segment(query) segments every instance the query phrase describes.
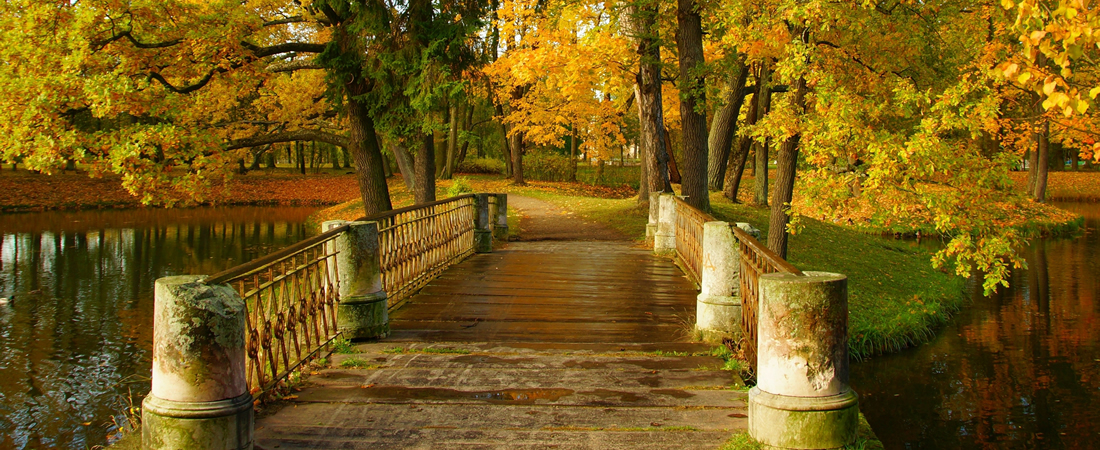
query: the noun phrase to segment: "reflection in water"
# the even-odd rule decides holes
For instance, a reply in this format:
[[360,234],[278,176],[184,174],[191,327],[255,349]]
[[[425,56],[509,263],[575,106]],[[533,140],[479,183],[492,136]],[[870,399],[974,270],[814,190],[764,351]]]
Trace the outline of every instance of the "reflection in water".
[[979,283],[970,283],[972,301],[931,343],[894,355],[887,355],[853,365],[852,383],[861,395],[861,408],[887,448],[1100,448],[1100,366],[1100,231],[1100,204],[1069,204],[1057,205],[1084,215],[1089,232],[1077,238],[1038,240],[1022,252],[1029,269],[1014,271],[1010,287],[983,298]]
[[154,279],[179,274],[210,274],[268,253],[305,238],[304,218],[316,208],[288,207],[273,208],[247,207],[173,210],[54,212],[0,216],[0,297],[13,299],[0,307],[0,448],[83,448],[106,443],[107,436],[117,431],[116,423],[123,423],[129,402],[138,407],[149,386]]

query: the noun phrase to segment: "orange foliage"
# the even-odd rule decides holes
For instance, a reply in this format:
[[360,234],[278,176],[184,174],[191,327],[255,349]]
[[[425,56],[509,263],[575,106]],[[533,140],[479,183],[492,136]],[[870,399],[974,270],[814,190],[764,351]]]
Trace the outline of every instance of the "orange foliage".
[[[113,208],[133,208],[142,207],[140,198],[131,194],[123,187],[120,177],[89,178],[86,174],[65,174],[45,175],[27,172],[13,173],[5,171],[0,178],[0,212],[13,212],[60,209]],[[249,205],[261,204],[282,205],[321,205],[334,204],[350,200],[359,196],[357,181],[353,175],[281,175],[256,174],[236,177],[227,185],[215,188],[204,204]]]

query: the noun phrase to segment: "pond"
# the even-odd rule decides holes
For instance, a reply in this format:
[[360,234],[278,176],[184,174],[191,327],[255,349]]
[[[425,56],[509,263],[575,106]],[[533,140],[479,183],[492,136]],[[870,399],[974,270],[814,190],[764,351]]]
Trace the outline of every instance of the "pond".
[[887,449],[1043,448],[1048,449],[1098,448],[1100,439],[1100,341],[1100,203],[1068,203],[1056,205],[1084,215],[1088,231],[1077,238],[1036,240],[1022,252],[1028,268],[1014,271],[1008,287],[984,297],[977,282],[968,285],[971,302],[927,344],[895,354],[877,357],[852,366],[852,385],[859,392],[861,409]]
[[302,240],[308,234],[303,222],[317,207],[226,207],[222,208],[111,210],[0,215],[0,297],[12,300],[0,306],[0,448],[60,448],[83,449],[106,444],[127,424],[129,406],[137,407],[149,388],[154,280],[162,276],[183,274],[212,274]]

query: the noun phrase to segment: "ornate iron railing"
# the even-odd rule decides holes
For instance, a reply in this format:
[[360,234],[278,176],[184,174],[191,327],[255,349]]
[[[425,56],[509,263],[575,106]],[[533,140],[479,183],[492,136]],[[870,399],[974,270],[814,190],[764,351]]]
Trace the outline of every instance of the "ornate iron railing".
[[391,308],[396,306],[416,292],[448,267],[474,252],[474,235],[476,211],[474,194],[467,194],[435,202],[398,209],[360,220],[378,221],[382,280],[384,288],[388,295],[388,303]]
[[701,281],[703,250],[704,224],[709,221],[716,221],[713,217],[693,207],[677,196],[675,200],[676,216],[675,244],[677,256],[697,283]]
[[756,366],[757,318],[759,299],[759,277],[764,274],[780,272],[804,275],[801,271],[765,246],[747,232],[737,227],[733,227],[734,234],[739,243],[740,277],[740,289],[742,305],[742,328],[744,335],[744,352],[747,360],[755,372]]
[[259,398],[313,357],[338,335],[336,324],[336,306],[339,301],[339,284],[336,253],[329,243],[349,228],[345,225],[297,243],[272,254],[205,278],[205,284],[227,284],[236,289],[247,305],[246,353],[247,357],[246,368],[250,391],[255,398]]

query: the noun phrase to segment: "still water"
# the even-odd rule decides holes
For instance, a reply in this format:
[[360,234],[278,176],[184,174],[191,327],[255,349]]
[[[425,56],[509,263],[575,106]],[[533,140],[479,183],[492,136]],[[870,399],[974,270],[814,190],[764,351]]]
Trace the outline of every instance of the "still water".
[[1057,205],[1085,216],[1088,232],[1077,238],[1038,240],[1022,252],[1029,268],[1013,272],[1010,286],[989,297],[982,296],[980,285],[973,283],[968,287],[971,301],[932,342],[900,353],[875,358],[852,366],[852,383],[861,396],[861,409],[887,449],[1037,449],[1100,449],[1100,229],[1100,203],[1070,203]]
[[125,424],[129,405],[138,406],[149,388],[154,280],[159,277],[182,274],[211,274],[274,251],[306,237],[305,219],[316,207],[231,207],[169,210],[117,210],[0,215],[0,297],[13,300],[0,306],[0,449],[60,448],[83,449],[108,443]]

